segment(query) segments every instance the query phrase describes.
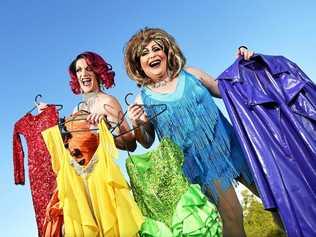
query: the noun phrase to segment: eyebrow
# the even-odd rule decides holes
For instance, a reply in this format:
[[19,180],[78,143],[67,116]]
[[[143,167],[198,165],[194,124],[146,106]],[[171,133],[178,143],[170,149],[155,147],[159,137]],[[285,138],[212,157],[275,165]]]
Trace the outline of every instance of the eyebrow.
[[161,46],[159,44],[155,43],[150,47],[151,48],[145,47],[143,48],[141,52],[146,51],[144,50],[149,50],[155,47],[157,47],[161,48]]
[[161,46],[155,42],[151,47],[151,48],[156,47],[157,47],[161,48]]

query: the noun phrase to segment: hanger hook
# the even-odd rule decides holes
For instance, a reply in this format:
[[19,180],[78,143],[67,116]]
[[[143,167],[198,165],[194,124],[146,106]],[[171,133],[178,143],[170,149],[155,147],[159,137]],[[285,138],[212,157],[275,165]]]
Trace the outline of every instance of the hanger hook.
[[39,98],[42,98],[42,95],[41,94],[37,94],[35,98],[35,104],[38,105],[40,104],[39,100],[38,102]]
[[88,105],[86,101],[80,101],[77,105],[77,109],[79,112],[81,104],[85,104],[87,107]]
[[124,99],[127,106],[131,105],[130,104],[127,100],[128,97],[133,95],[134,94],[130,92],[126,94]]

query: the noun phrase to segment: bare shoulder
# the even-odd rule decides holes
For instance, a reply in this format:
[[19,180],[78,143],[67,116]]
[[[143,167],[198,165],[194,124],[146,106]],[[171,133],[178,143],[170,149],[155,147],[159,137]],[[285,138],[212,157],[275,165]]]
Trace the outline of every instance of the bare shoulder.
[[117,101],[116,97],[113,96],[108,94],[102,93],[103,94],[99,94],[99,98],[103,101],[106,102],[104,101],[109,102],[118,102],[118,99]]
[[197,68],[191,67],[186,67],[185,69],[186,71],[194,76],[202,82],[202,84],[208,88],[213,96],[220,98],[220,92],[218,88],[218,83],[216,79],[215,81],[215,78],[211,76],[202,70]]
[[113,96],[108,94],[103,93],[99,95],[100,102],[103,104],[105,104],[109,105],[114,108],[119,109],[121,108],[121,106],[117,98]]
[[201,79],[207,75],[207,73],[200,69],[195,67],[187,66],[189,67],[185,67],[184,70],[193,75],[199,79]]
[[184,70],[193,75],[199,78],[200,78],[203,73],[204,72],[200,69],[195,67],[188,66],[184,68]]

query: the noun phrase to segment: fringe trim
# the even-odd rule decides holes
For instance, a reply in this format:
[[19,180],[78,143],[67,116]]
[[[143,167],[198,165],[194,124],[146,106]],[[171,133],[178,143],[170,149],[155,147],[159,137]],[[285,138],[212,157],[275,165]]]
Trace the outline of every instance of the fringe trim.
[[[223,190],[227,190],[232,185],[233,181],[239,174],[231,160],[229,159],[231,151],[230,138],[229,134],[221,119],[221,115],[216,105],[211,96],[205,87],[201,85],[199,81],[187,75],[185,81],[186,85],[181,99],[170,101],[165,101],[154,98],[143,89],[141,92],[143,102],[147,105],[152,105],[164,103],[167,105],[167,110],[152,120],[159,140],[168,137],[180,147],[186,155],[184,160],[194,159],[196,164],[202,164],[197,167],[188,167],[183,169],[187,177],[192,181],[197,176],[201,182],[200,185],[210,190],[215,200],[219,199],[213,182],[218,179]],[[162,107],[155,106],[153,107],[145,107],[145,112],[149,118],[160,112]],[[187,162],[183,163],[185,168]]]

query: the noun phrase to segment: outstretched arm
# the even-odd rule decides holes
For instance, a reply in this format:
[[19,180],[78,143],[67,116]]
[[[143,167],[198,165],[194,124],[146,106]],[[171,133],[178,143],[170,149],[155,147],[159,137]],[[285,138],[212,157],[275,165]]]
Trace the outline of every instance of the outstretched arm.
[[197,78],[204,84],[204,86],[208,88],[211,93],[214,97],[221,98],[220,92],[218,86],[218,82],[213,77],[209,75],[205,72],[199,69],[191,67],[186,67],[185,70],[196,77]]
[[[199,69],[191,67],[186,67],[185,70],[196,77],[200,80],[202,81],[202,82],[209,90],[214,97],[221,98],[220,91],[218,87],[218,82],[211,76],[205,72]],[[236,54],[237,57],[242,57],[246,60],[248,60],[252,57],[254,53],[253,51],[249,51],[245,46],[242,46],[238,48]]]

